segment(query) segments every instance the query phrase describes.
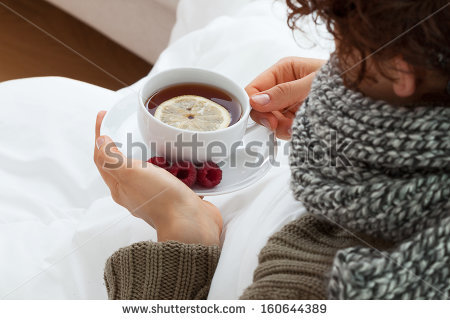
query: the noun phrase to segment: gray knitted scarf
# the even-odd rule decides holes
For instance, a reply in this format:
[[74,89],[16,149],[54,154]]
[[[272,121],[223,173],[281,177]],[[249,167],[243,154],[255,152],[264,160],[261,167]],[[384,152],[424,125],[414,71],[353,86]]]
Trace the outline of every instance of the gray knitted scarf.
[[440,105],[399,107],[368,98],[358,92],[345,87],[339,73],[337,59],[333,58],[317,74],[309,96],[297,114],[293,128],[290,161],[292,173],[292,188],[296,199],[302,202],[310,213],[321,215],[351,232],[363,234],[395,243],[395,247],[388,251],[379,251],[369,247],[354,247],[339,251],[335,257],[328,286],[329,298],[337,299],[450,299],[450,108]]

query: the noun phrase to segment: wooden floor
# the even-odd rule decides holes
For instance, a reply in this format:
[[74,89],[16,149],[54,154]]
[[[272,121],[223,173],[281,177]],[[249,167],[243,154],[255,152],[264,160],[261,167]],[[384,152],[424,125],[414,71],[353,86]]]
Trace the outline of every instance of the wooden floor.
[[145,61],[78,20],[42,0],[0,0],[0,81],[27,77],[44,76],[63,76],[87,82],[114,90],[130,85],[147,74],[151,70],[151,65]]

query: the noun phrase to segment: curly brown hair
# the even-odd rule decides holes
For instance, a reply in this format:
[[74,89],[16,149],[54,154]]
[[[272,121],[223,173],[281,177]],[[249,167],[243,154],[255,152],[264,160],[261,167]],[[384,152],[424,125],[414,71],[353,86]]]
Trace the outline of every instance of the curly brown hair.
[[[389,78],[389,62],[393,57],[400,56],[413,67],[415,73],[419,76],[425,70],[434,70],[445,76],[449,75],[450,37],[450,8],[448,0],[286,0],[289,9],[288,16],[288,24],[291,29],[301,29],[301,18],[312,14],[315,23],[325,23],[328,30],[337,40],[336,54],[343,65],[355,68],[354,84],[360,83],[366,75],[367,69],[366,58],[370,56],[370,60],[381,74]],[[355,65],[355,61],[362,61]]]

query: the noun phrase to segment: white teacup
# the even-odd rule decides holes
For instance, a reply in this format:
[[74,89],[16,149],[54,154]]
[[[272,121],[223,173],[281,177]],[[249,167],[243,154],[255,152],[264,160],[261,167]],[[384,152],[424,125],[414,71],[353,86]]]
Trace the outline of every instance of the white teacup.
[[[174,160],[182,160],[203,162],[209,160],[227,159],[241,142],[247,128],[247,124],[250,111],[249,99],[244,89],[230,79],[216,72],[197,68],[175,68],[158,73],[150,77],[145,83],[139,93],[138,125],[147,147],[154,149],[158,155]],[[146,101],[156,92],[164,88],[181,83],[194,83],[210,85],[218,88],[234,96],[239,102],[241,106],[241,117],[236,123],[226,128],[214,131],[192,131],[177,128],[164,123],[153,116],[146,108]]]

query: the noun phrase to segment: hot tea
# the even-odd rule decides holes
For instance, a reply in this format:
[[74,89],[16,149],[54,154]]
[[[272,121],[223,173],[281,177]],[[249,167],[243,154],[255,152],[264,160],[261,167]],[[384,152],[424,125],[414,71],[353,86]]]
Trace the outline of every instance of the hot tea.
[[[226,115],[227,119],[225,126],[230,126],[236,123],[241,118],[242,112],[242,108],[239,102],[235,97],[223,90],[209,85],[194,83],[184,83],[170,86],[162,89],[154,93],[146,102],[146,107],[151,114],[158,118],[159,114],[162,110],[157,111],[158,107],[165,108],[167,101],[178,101],[180,106],[189,102],[192,105],[196,103],[205,103],[205,101],[212,101],[211,106],[214,110],[214,106],[216,106],[229,114]],[[168,110],[166,116],[170,117],[171,116],[176,120],[177,117],[176,110]],[[187,118],[192,120],[197,115],[193,114]]]

